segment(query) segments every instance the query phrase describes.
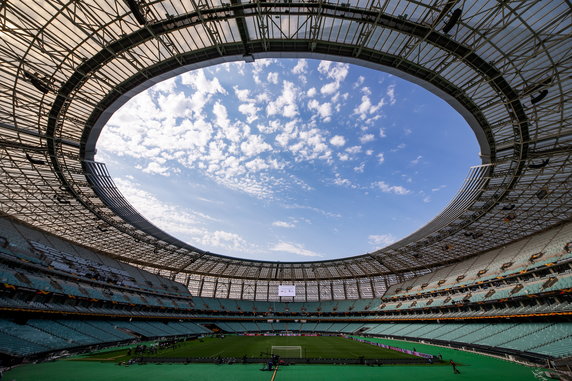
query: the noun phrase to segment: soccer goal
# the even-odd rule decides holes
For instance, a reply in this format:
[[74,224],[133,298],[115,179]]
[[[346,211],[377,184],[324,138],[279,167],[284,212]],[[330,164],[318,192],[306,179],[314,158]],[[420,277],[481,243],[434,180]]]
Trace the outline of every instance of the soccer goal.
[[302,358],[302,346],[272,346],[271,349],[271,354],[280,356],[282,358]]

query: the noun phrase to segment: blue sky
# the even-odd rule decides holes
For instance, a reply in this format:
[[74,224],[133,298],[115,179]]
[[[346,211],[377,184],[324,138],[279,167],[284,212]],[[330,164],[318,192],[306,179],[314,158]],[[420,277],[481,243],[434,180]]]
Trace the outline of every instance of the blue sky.
[[474,135],[462,117],[442,100],[420,87],[390,74],[347,64],[314,60],[258,60],[253,63],[230,63],[189,72],[156,85],[133,98],[113,115],[100,136],[96,160],[106,163],[118,187],[124,195],[147,219],[174,236],[204,250],[244,258],[280,261],[322,260],[363,254],[388,245],[413,232],[435,217],[456,194],[471,166],[480,164],[479,149]]

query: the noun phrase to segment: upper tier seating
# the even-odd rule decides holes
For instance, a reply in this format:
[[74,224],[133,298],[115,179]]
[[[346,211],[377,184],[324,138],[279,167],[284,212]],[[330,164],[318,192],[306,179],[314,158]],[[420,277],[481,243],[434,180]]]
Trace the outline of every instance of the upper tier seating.
[[567,223],[548,230],[539,234],[523,239],[481,255],[438,270],[428,274],[391,286],[383,297],[403,296],[461,287],[528,271],[550,264],[565,261],[572,258],[572,253],[565,250],[566,244],[572,241],[572,223]]

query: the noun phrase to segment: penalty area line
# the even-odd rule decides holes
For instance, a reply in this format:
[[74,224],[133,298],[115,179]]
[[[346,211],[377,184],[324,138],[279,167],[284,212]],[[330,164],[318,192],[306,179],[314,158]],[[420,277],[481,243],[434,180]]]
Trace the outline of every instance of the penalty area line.
[[276,377],[279,366],[280,365],[277,365],[273,373],[272,377],[270,381],[274,381]]

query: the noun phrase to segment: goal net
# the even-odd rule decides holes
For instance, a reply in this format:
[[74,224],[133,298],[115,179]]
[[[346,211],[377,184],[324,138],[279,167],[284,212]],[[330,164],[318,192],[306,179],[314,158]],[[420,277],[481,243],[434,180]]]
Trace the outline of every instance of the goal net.
[[300,346],[272,346],[271,349],[271,354],[280,356],[282,358],[302,358],[302,347]]

